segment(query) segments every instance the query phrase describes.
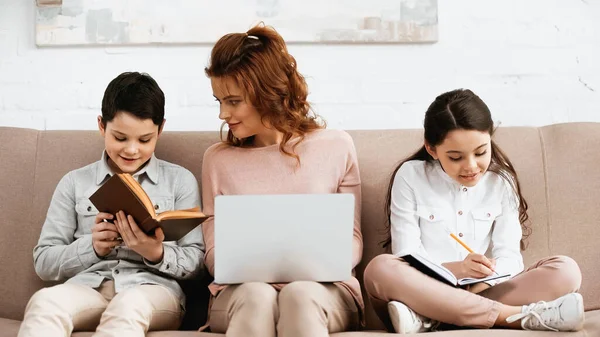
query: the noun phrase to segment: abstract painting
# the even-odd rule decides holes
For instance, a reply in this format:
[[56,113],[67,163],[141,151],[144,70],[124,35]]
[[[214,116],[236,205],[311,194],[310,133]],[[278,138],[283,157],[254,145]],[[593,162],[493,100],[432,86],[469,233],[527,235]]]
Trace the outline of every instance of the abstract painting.
[[272,26],[290,43],[432,43],[438,41],[438,12],[437,0],[126,0],[63,0],[39,1],[36,10],[36,42],[38,46],[84,45],[186,44],[213,43],[224,34],[232,32],[244,32],[260,21]]

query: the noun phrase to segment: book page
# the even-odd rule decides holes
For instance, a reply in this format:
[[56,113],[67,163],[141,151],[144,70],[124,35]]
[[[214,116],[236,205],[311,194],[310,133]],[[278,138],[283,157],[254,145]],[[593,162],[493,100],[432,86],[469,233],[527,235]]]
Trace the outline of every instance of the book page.
[[163,212],[156,216],[156,220],[160,221],[168,219],[177,219],[200,218],[207,218],[208,216],[201,212],[199,207],[195,207],[195,208],[183,210],[179,210],[167,211]]
[[154,219],[156,216],[154,206],[151,200],[141,186],[130,174],[125,173],[123,174],[118,174],[119,177],[123,178],[123,180],[128,186],[138,197],[144,206]]
[[478,278],[463,278],[459,280],[458,281],[458,285],[462,286],[486,281],[489,281],[506,277],[510,277],[511,275],[512,274],[508,274],[500,275],[494,274],[492,275],[487,277],[476,279]]
[[415,252],[411,254],[414,258],[433,271],[445,279],[452,284],[457,285],[458,281],[452,272],[443,266],[436,263],[422,256]]

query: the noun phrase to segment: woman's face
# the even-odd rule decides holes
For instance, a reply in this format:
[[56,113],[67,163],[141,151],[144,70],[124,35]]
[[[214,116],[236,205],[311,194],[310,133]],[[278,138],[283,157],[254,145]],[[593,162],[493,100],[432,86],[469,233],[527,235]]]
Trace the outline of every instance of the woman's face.
[[225,77],[213,77],[211,80],[213,95],[220,105],[220,111],[219,118],[227,123],[228,127],[236,138],[241,139],[257,135],[263,133],[267,129],[261,120],[261,116],[257,110],[247,101],[245,93],[237,84],[233,79]]

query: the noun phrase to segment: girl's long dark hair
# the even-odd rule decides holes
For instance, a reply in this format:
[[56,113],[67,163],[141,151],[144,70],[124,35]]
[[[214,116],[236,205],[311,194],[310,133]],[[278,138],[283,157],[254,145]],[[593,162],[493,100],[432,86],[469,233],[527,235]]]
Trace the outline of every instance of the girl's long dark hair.
[[[495,130],[489,109],[481,99],[471,91],[467,89],[459,89],[439,95],[426,111],[424,123],[424,140],[433,147],[441,144],[449,132],[457,129],[472,130],[487,132],[492,136]],[[521,249],[526,249],[526,239],[531,233],[531,229],[528,223],[528,205],[522,194],[514,166],[506,155],[492,139],[491,144],[491,162],[488,170],[497,174],[506,180],[518,197],[519,218],[522,230]],[[384,248],[391,244],[391,200],[393,184],[396,173],[406,161],[417,160],[433,163],[434,159],[427,151],[424,144],[418,151],[401,161],[396,167],[391,175],[388,187],[385,210],[386,218],[386,239],[383,243]]]

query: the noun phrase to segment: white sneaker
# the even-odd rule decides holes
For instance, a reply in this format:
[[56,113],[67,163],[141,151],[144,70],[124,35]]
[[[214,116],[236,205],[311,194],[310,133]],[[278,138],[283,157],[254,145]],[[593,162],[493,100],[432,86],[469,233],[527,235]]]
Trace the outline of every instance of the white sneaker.
[[523,329],[530,330],[574,331],[582,330],[584,320],[584,309],[582,296],[578,293],[571,293],[549,302],[542,301],[530,304],[522,307],[522,312],[511,316],[506,319],[509,324],[520,319]]
[[430,331],[437,322],[435,322],[427,318],[416,313],[401,302],[393,301],[388,303],[388,312],[392,323],[396,333],[405,334],[417,333]]

